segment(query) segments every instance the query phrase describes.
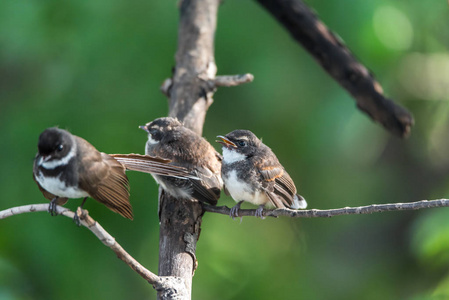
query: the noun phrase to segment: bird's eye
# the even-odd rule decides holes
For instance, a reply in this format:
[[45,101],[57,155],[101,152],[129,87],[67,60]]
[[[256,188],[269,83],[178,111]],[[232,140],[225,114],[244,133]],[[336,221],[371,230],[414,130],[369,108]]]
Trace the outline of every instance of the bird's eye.
[[63,149],[64,148],[62,144],[61,144],[59,145],[58,145],[56,149],[58,151],[56,152],[61,152]]
[[238,142],[237,140],[237,145],[241,147],[245,147],[247,144],[247,142],[243,140],[239,140]]
[[158,130],[157,129],[151,128],[150,130],[149,128],[149,133],[153,136],[157,135],[158,134]]

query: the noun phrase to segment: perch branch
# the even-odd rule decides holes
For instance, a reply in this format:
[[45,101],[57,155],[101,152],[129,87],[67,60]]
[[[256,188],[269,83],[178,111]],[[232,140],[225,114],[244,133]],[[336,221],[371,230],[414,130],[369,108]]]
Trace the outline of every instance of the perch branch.
[[340,39],[331,31],[325,25],[312,11],[309,7],[300,0],[256,0],[263,6],[286,28],[296,41],[300,43],[340,85],[346,89],[355,99],[359,109],[367,114],[375,121],[380,123],[389,131],[401,137],[407,137],[414,122],[412,115],[405,109],[384,96],[382,88],[365,66],[358,61]]
[[[126,263],[131,268],[152,285],[157,290],[166,292],[174,289],[178,290],[178,287],[180,279],[175,277],[160,277],[150,271],[144,267],[128,253],[122,248],[120,244],[116,242],[115,238],[108,233],[99,223],[89,216],[86,210],[82,210],[78,207],[78,214],[80,217],[81,224],[87,228],[106,246],[116,253],[117,257]],[[0,219],[4,219],[8,217],[20,214],[32,212],[47,212],[50,204],[33,204],[31,205],[27,205],[15,207],[0,211]],[[57,214],[65,216],[73,219],[74,215],[74,212],[61,206],[57,206]]]
[[[375,204],[357,207],[349,207],[333,209],[323,210],[316,209],[302,210],[283,209],[265,210],[263,212],[263,216],[268,216],[273,217],[284,216],[296,218],[308,218],[325,217],[329,218],[334,216],[360,214],[370,214],[380,212],[392,211],[413,210],[441,207],[449,207],[449,199],[440,199],[436,200],[424,200],[415,202],[403,203],[379,204]],[[203,204],[203,209],[208,212],[229,215],[230,213],[230,208],[223,206],[212,206]],[[255,216],[256,210],[254,209],[239,209],[239,217],[248,216]]]

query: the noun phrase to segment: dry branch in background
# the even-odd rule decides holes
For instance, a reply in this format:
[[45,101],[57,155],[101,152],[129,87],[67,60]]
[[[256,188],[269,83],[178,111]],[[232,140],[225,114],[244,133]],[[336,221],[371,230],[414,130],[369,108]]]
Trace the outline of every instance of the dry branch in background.
[[[375,204],[357,207],[347,207],[334,209],[322,210],[317,209],[301,210],[284,209],[264,210],[262,215],[265,216],[274,217],[283,216],[295,218],[303,218],[330,217],[342,215],[363,214],[370,214],[380,212],[392,211],[413,210],[442,207],[449,207],[449,199],[439,199],[437,200],[423,200],[415,202],[403,203]],[[203,204],[203,209],[208,212],[222,214],[230,216],[230,208],[223,206],[220,207]],[[248,216],[255,216],[256,209],[239,209],[239,217]]]
[[380,123],[389,131],[401,137],[407,137],[414,122],[412,115],[404,108],[396,104],[392,100],[385,97],[381,86],[365,66],[358,61],[340,39],[331,31],[325,25],[312,11],[307,5],[300,0],[256,0],[272,14],[307,51],[318,61],[323,68],[328,73],[355,98],[358,108],[367,114],[375,121]]

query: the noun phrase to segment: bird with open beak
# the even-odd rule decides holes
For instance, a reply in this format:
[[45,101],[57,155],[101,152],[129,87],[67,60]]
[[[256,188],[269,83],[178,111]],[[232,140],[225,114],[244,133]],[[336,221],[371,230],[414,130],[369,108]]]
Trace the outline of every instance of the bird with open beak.
[[297,193],[295,185],[293,181],[270,148],[266,145],[250,131],[246,130],[236,130],[229,133],[225,136],[218,136],[218,142],[223,145],[222,177],[224,184],[224,190],[226,194],[231,196],[237,203],[231,210],[230,215],[232,218],[237,217],[241,204],[245,201],[259,206],[256,211],[256,217],[263,218],[263,210],[266,205],[278,208],[303,209],[307,208],[307,203],[305,199]]

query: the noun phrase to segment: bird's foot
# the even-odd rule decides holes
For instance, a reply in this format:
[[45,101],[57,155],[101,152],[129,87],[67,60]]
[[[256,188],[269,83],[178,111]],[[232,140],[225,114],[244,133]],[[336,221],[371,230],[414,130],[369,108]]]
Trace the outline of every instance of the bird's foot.
[[79,206],[75,212],[73,219],[74,223],[79,227],[81,226],[81,220],[83,220],[87,217],[88,213],[88,211],[84,209],[80,206],[80,208]]
[[234,221],[235,217],[239,217],[239,213],[240,207],[243,202],[244,201],[241,201],[239,202],[234,206],[230,209],[230,216]]
[[265,218],[263,215],[264,209],[264,205],[260,205],[256,210],[255,215],[255,217],[258,217],[262,219],[266,219]]
[[58,197],[54,197],[56,198],[53,198],[50,202],[49,206],[48,211],[49,212],[51,216],[56,216],[57,214],[57,203]]

